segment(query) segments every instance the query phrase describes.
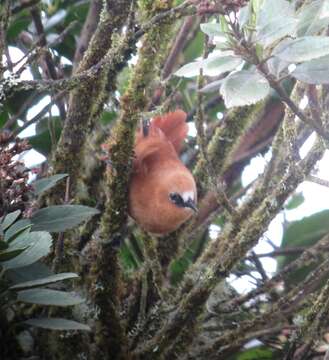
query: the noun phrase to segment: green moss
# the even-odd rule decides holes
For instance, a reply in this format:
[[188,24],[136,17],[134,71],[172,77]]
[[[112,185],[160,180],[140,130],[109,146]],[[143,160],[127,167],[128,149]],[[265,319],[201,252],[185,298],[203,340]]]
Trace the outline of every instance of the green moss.
[[[229,112],[224,125],[217,128],[207,148],[208,159],[216,174],[222,175],[223,173],[231,163],[231,156],[240,143],[239,138],[245,133],[245,129],[257,120],[260,112],[264,106],[264,102],[260,102],[255,105],[236,108]],[[199,193],[202,194],[204,190],[202,189],[208,184],[207,172],[205,171],[206,163],[204,159],[200,158],[195,167],[194,171],[194,175],[196,178],[199,185]]]
[[[135,131],[142,112],[145,111],[148,101],[147,94],[155,73],[160,72],[158,67],[166,49],[169,35],[170,24],[161,24],[151,30],[145,35],[137,63],[132,74],[126,93],[121,97],[121,114],[114,129],[107,143],[108,150],[111,157],[111,167],[108,168],[106,176],[107,199],[104,212],[101,221],[96,260],[92,270],[92,277],[93,281],[92,290],[94,301],[98,311],[98,315],[96,331],[96,345],[99,350],[97,354],[115,359],[124,358],[126,351],[126,341],[118,313],[120,294],[122,292],[121,271],[118,257],[117,246],[123,238],[123,230],[127,216],[128,185],[132,161]],[[108,270],[111,263],[111,271]],[[145,6],[150,6],[148,2]]]

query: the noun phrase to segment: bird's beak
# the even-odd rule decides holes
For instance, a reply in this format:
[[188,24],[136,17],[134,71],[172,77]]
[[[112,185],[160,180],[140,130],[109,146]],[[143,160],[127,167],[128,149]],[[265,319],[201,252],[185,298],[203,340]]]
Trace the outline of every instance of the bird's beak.
[[195,202],[191,199],[188,200],[188,201],[184,203],[184,207],[187,207],[193,210],[194,212],[198,212],[198,208],[196,206]]

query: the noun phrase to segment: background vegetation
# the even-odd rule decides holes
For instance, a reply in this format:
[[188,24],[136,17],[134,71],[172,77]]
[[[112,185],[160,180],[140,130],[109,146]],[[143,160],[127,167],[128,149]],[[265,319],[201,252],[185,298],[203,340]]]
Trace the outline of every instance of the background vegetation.
[[[2,359],[293,359],[328,358],[329,266],[327,255],[329,244],[328,210],[286,225],[281,246],[266,254],[256,254],[253,250],[277,215],[300,205],[304,198],[294,190],[305,180],[327,187],[329,182],[316,176],[316,166],[329,145],[328,103],[329,81],[329,1],[245,0],[187,1],[161,0],[23,0],[17,1],[1,0],[0,14],[0,154],[0,353]],[[198,185],[199,213],[175,232],[161,238],[154,238],[140,229],[127,215],[127,196],[135,130],[141,121],[177,108],[185,109],[192,130],[197,130],[185,143],[182,159],[193,172]],[[241,185],[241,174],[253,157],[266,154],[269,159],[262,174],[248,186]],[[27,169],[21,158],[31,148],[45,156],[45,161],[34,169]],[[246,294],[239,294],[227,280],[233,276],[248,278],[255,283]],[[278,258],[278,271],[270,276],[263,267],[261,257]],[[35,134],[23,140],[17,137],[23,130],[35,126]],[[305,155],[299,151],[311,135],[316,139]]]

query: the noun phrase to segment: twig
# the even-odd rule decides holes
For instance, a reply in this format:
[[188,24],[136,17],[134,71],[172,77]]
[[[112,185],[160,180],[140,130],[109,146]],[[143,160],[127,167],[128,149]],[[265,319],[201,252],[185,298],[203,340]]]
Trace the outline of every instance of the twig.
[[[306,315],[304,324],[302,326],[293,337],[293,341],[291,342],[288,350],[286,359],[290,359],[293,354],[298,355],[293,359],[299,359],[301,360],[306,359],[315,341],[317,341],[321,329],[323,329],[326,325],[329,312],[329,280],[322,290],[313,306],[311,307]],[[303,346],[301,350],[295,352],[296,346],[297,344],[302,342],[304,340],[306,341],[305,346]]]
[[168,300],[170,296],[167,290],[165,289],[164,284],[165,283],[164,278],[162,272],[156,245],[155,244],[155,239],[149,234],[144,232],[142,238],[144,246],[145,256],[145,260],[147,264],[146,270],[151,270],[155,287],[157,290],[158,294],[163,301]]
[[216,241],[219,245],[216,249],[216,256],[213,261],[209,263],[207,250],[192,270],[192,277],[194,269],[197,273],[193,276],[199,277],[201,265],[207,263],[206,272],[201,275],[201,279],[196,284],[192,284],[187,278],[177,296],[179,306],[175,313],[158,332],[151,341],[147,342],[137,354],[146,355],[153,351],[156,343],[160,355],[177,336],[180,329],[188,327],[194,323],[195,319],[200,313],[207,298],[218,282],[224,279],[241,258],[256,244],[258,240],[265,231],[272,220],[281,209],[285,201],[303,180],[305,175],[310,173],[316,162],[323,156],[324,150],[322,142],[318,141],[317,142],[307,156],[286,174],[278,186],[262,203],[254,213],[250,214],[247,221],[242,228],[238,224],[222,232]]
[[[170,10],[164,11],[150,19],[149,21],[142,25],[140,29],[129,35],[127,39],[114,49],[110,49],[106,55],[97,63],[89,68],[73,76],[69,79],[47,80],[41,80],[37,81],[33,80],[19,81],[12,82],[7,80],[5,81],[0,81],[0,83],[3,87],[4,92],[3,96],[5,97],[12,93],[15,90],[27,90],[34,89],[39,91],[56,90],[71,90],[76,87],[81,85],[82,82],[91,81],[97,77],[97,76],[106,64],[114,68],[122,69],[121,68],[122,61],[126,61],[129,54],[129,49],[133,50],[132,45],[146,33],[155,26],[165,21],[172,20],[188,15],[192,15],[196,13],[196,9],[193,7],[189,7],[185,1],[184,3]],[[125,54],[124,59],[122,59],[122,54]]]
[[16,122],[30,107],[38,96],[39,95],[33,94],[22,104],[22,105],[16,114],[9,118],[3,126],[3,129],[7,129],[10,130],[10,129]]
[[[42,57],[44,62],[45,63],[41,62],[41,66],[43,69],[43,76],[46,78],[50,78],[54,80],[58,79],[57,69],[52,57],[50,51],[46,49]],[[47,43],[39,9],[36,6],[31,9],[31,14],[37,33],[39,37],[39,45],[43,47],[47,48]],[[65,119],[66,113],[65,107],[62,99],[57,99],[56,104],[59,110],[61,119]]]
[[[261,286],[255,289],[244,295],[242,295],[232,300],[227,306],[235,308],[236,306],[240,306],[244,303],[254,298],[259,295],[268,291],[285,278],[289,274],[306,264],[310,265],[318,261],[319,258],[326,256],[322,249],[327,249],[329,246],[329,236],[327,235],[313,246],[305,250],[300,257],[295,260],[287,265],[277,274],[267,281]],[[292,253],[288,249],[273,251],[278,254],[283,251],[287,250],[286,256]],[[284,255],[282,252],[280,255]]]
[[329,187],[329,181],[324,179],[322,179],[312,175],[310,175],[306,177],[306,181],[308,181],[327,187]]
[[92,0],[90,3],[88,14],[86,19],[82,30],[79,37],[78,44],[76,48],[74,56],[73,65],[74,69],[76,69],[82,58],[87,48],[92,36],[96,30],[100,15],[102,7],[102,0]]
[[0,80],[2,80],[5,69],[3,65],[2,64],[2,58],[5,53],[6,45],[6,31],[9,23],[10,17],[10,2],[11,1],[5,0],[1,8],[0,9],[0,60],[1,58],[0,65]]
[[162,79],[167,79],[168,76],[170,76],[177,61],[178,56],[184,47],[188,39],[188,34],[191,30],[192,27],[196,20],[196,18],[192,16],[188,16],[184,21],[183,25],[182,25],[169,54],[164,65],[161,76]]
[[249,332],[251,329],[255,331],[262,328],[266,324],[271,324],[274,320],[276,323],[286,321],[285,318],[291,311],[291,307],[292,305],[296,306],[298,297],[298,302],[306,299],[305,289],[308,285],[313,283],[315,279],[322,276],[328,272],[329,260],[325,260],[322,264],[318,266],[315,270],[308,275],[305,280],[301,282],[287,294],[280,297],[277,302],[273,303],[271,307],[265,312],[255,317],[251,320],[247,320],[240,324],[236,330],[229,331],[225,334],[221,335],[209,348],[205,349],[205,354],[216,350],[219,359],[226,359],[223,357],[231,347],[241,347],[245,342],[245,334]]
[[15,15],[24,10],[36,5],[41,1],[39,0],[26,0],[20,4],[17,5],[12,8],[11,11],[12,14]]
[[[33,118],[26,122],[20,127],[19,127],[12,132],[11,137],[12,138],[16,137],[18,134],[31,125],[37,122],[43,118],[43,116],[47,114],[51,108],[59,99],[63,98],[66,93],[66,91],[62,91],[53,97],[52,101],[47,105],[36,115]],[[10,121],[12,121],[11,118]]]
[[[197,130],[197,142],[200,148],[200,154],[202,159],[205,163],[206,170],[210,181],[214,189],[217,199],[219,205],[220,203],[230,216],[236,216],[236,212],[234,208],[230,202],[223,188],[223,186],[218,179],[218,175],[215,171],[212,164],[209,159],[207,151],[207,147],[206,138],[204,131],[204,121],[203,98],[203,94],[198,90],[197,97],[197,109],[195,121],[196,126]],[[204,70],[200,69],[200,73],[198,79],[198,89],[200,90],[203,86],[203,71]],[[204,58],[207,58],[209,50],[208,45],[208,40],[206,36],[205,41],[205,49]]]
[[254,263],[257,270],[261,276],[262,277],[262,281],[264,282],[268,280],[268,277],[259,258],[255,253],[253,250],[251,253],[251,258],[253,262]]

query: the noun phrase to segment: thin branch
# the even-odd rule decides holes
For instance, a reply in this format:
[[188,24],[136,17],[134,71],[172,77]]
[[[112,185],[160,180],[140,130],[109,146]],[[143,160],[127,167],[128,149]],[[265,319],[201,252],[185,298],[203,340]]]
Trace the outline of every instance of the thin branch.
[[[106,55],[97,63],[86,70],[80,72],[69,79],[47,80],[16,80],[9,79],[1,80],[0,83],[3,87],[4,92],[2,96],[4,98],[10,95],[13,91],[34,89],[39,91],[56,90],[71,90],[76,87],[87,81],[92,81],[97,78],[98,75],[104,67],[106,65],[113,68],[121,69],[122,61],[126,61],[130,51],[134,50],[133,44],[143,36],[149,30],[165,21],[175,20],[187,15],[192,15],[196,13],[196,9],[193,7],[188,7],[188,5],[185,1],[183,4],[152,17],[149,21],[142,25],[140,29],[131,34],[119,45],[114,49],[110,49]],[[125,54],[124,58],[122,60],[122,54]]]
[[24,0],[26,1],[22,1],[21,4],[18,4],[11,9],[11,13],[14,15],[15,15],[22,11],[30,8],[36,5],[41,1],[39,0]]
[[[259,295],[268,291],[275,286],[286,277],[291,273],[295,271],[306,264],[310,265],[315,263],[319,261],[322,257],[327,255],[322,251],[329,248],[329,236],[327,235],[311,247],[305,249],[301,256],[284,267],[280,272],[275,275],[261,286],[255,289],[244,295],[242,295],[232,300],[227,306],[235,308],[236,306],[240,306],[244,303],[252,299],[257,297]],[[290,253],[290,249],[284,249],[283,251],[277,250],[273,252],[282,255],[296,254],[295,249],[291,252]],[[286,253],[281,253],[285,250],[286,250]]]
[[[54,80],[58,79],[58,75],[56,66],[51,55],[50,51],[47,49],[45,49],[41,58],[43,60],[40,65],[43,70],[43,76],[48,79],[49,78]],[[44,27],[41,19],[41,15],[39,10],[36,6],[32,8],[30,12],[37,32],[39,39],[38,45],[47,48],[47,44]],[[66,116],[66,112],[64,103],[61,99],[57,99],[56,104],[60,113],[60,117],[64,120]]]
[[144,232],[142,238],[143,243],[144,247],[145,256],[144,257],[147,264],[146,271],[151,270],[154,284],[159,296],[160,296],[161,300],[168,301],[170,296],[168,291],[164,286],[165,280],[162,272],[156,245],[155,242],[156,240],[149,234]]
[[39,95],[33,94],[22,104],[17,113],[7,120],[5,124],[3,125],[3,129],[11,130],[10,129],[11,127],[16,124],[16,121],[24,114],[25,114],[30,107],[34,102],[38,96]]
[[40,112],[31,119],[23,124],[22,126],[15,129],[11,134],[11,138],[14,138],[25,129],[31,125],[37,122],[43,118],[49,111],[53,105],[57,103],[57,101],[63,98],[66,93],[66,91],[62,91],[53,97],[49,104],[44,107]]
[[310,176],[307,176],[306,181],[308,181],[324,186],[329,188],[329,181],[324,179],[322,179],[312,175],[308,175]]
[[79,37],[78,44],[75,51],[73,63],[74,69],[76,69],[82,58],[88,46],[92,36],[95,33],[99,19],[102,7],[102,0],[93,0],[90,2],[88,14],[86,19],[82,30]]

